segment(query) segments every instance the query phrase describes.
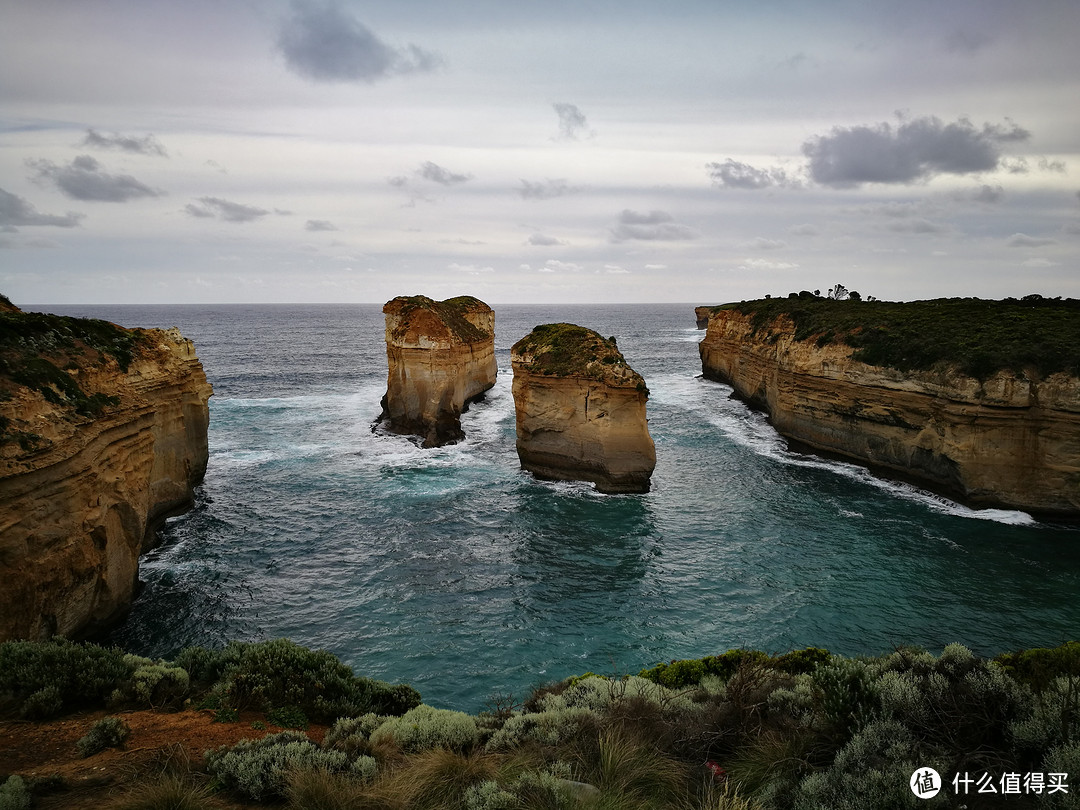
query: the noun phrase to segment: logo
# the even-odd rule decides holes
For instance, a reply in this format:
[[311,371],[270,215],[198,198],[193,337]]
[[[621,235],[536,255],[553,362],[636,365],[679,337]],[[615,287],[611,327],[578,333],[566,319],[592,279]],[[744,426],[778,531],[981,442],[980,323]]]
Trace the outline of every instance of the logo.
[[937,795],[942,787],[941,777],[936,770],[928,767],[920,767],[913,773],[909,783],[911,790],[916,797],[923,799],[930,799]]

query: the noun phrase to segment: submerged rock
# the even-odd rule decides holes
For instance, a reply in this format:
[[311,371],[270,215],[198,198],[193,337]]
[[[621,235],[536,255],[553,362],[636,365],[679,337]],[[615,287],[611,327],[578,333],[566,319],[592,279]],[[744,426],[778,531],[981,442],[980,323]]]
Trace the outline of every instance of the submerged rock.
[[592,481],[602,493],[647,493],[656,459],[654,444],[648,432],[646,413],[648,390],[642,377],[627,365],[615,342],[581,326],[563,323],[538,326],[512,347],[513,385],[517,431],[517,448],[522,467],[543,479]]
[[487,304],[471,296],[462,296],[438,302],[424,296],[398,296],[384,306],[388,372],[387,392],[382,401],[381,417],[393,432],[421,437],[424,447],[434,447],[456,442],[464,438],[459,417],[471,402],[479,399],[495,384],[497,368],[494,352],[494,313]]
[[166,517],[185,510],[193,501],[193,487],[203,479],[208,459],[208,400],[212,392],[192,344],[176,330],[129,330],[103,321],[28,313],[5,304],[0,311],[0,640],[80,634],[109,623],[125,613],[136,592],[140,554],[155,545],[157,529]]

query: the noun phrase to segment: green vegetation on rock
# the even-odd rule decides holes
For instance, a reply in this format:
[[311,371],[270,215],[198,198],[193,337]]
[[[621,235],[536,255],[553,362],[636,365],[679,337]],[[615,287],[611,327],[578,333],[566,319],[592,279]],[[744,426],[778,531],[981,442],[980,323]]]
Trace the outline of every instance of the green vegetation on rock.
[[[50,403],[69,408],[78,416],[97,416],[107,407],[119,404],[115,396],[85,393],[71,372],[112,359],[126,372],[140,346],[148,339],[144,330],[128,330],[106,321],[38,313],[22,313],[3,298],[7,305],[0,307],[0,399],[8,398],[17,387],[22,386],[38,392]],[[41,441],[35,434],[11,430],[7,419],[0,422],[0,443],[15,441],[26,451],[37,449]]]
[[575,376],[602,380],[611,376],[617,370],[637,380],[639,389],[645,390],[642,378],[629,368],[617,345],[615,337],[605,339],[595,331],[578,325],[566,323],[540,324],[511,347],[513,355],[528,359],[523,365],[524,370],[537,374],[553,376]]
[[953,369],[982,380],[1001,370],[1045,376],[1060,371],[1080,377],[1080,300],[1027,296],[1022,299],[991,300],[959,298],[906,302],[836,300],[809,295],[725,304],[711,310],[733,310],[751,316],[755,335],[778,336],[771,328],[778,318],[787,317],[794,323],[796,341],[815,341],[820,347],[834,342],[852,347],[854,360],[904,371]]

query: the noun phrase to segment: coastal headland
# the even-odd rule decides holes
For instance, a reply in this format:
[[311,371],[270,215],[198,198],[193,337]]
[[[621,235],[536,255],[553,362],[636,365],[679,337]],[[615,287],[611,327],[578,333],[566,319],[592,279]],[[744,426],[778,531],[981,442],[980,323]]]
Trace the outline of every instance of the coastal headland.
[[175,330],[128,329],[103,321],[22,312],[5,299],[0,302],[0,587],[0,639],[78,635],[114,621],[128,608],[137,588],[139,555],[154,545],[156,528],[168,517],[188,509],[208,464],[208,398],[213,394],[191,342]]
[[704,377],[730,384],[739,398],[766,411],[778,432],[810,450],[842,456],[929,487],[976,506],[1017,509],[1070,520],[1080,517],[1080,332],[1080,302],[1031,296],[1021,300],[946,299],[905,303],[824,299],[808,295],[728,304],[710,308],[706,335],[699,347]]

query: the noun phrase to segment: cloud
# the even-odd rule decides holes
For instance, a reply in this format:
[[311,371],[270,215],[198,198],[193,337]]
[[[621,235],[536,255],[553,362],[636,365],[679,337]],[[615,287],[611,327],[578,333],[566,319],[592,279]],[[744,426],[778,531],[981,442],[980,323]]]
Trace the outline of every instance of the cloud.
[[75,213],[70,212],[64,215],[51,215],[38,212],[34,206],[25,199],[0,188],[0,231],[7,232],[16,232],[16,226],[48,226],[69,228],[76,227],[83,216]]
[[326,220],[308,220],[305,225],[305,229],[308,231],[337,231],[338,229],[334,224]]
[[214,197],[202,197],[198,199],[198,204],[188,204],[184,209],[189,215],[199,218],[216,218],[228,222],[242,223],[254,221],[269,214],[267,210],[252,206],[245,205]]
[[446,186],[449,186],[466,182],[471,179],[472,175],[458,174],[451,171],[430,161],[425,161],[416,172],[421,178]]
[[911,183],[927,180],[940,174],[968,174],[994,170],[1001,161],[1001,144],[1026,140],[1031,134],[1010,121],[1006,124],[985,124],[978,129],[965,117],[947,125],[933,115],[901,122],[896,127],[886,122],[870,126],[836,127],[829,134],[812,138],[803,144],[802,151],[809,160],[809,175],[815,182],[836,188],[854,188],[866,183]]
[[756,250],[768,250],[781,249],[788,246],[787,242],[781,240],[777,240],[761,237],[757,237],[747,242],[743,243],[739,246],[743,249]]
[[1044,237],[1034,237],[1018,232],[1009,237],[1006,241],[1006,246],[1011,247],[1029,248],[1034,247],[1040,247],[1056,243],[1055,239]]
[[668,269],[668,266],[664,264],[646,264],[644,269],[649,270],[660,271]]
[[936,223],[923,217],[908,217],[890,222],[885,226],[887,230],[898,233],[931,234],[943,234],[951,231],[950,226],[940,223]]
[[756,271],[781,270],[788,270],[795,269],[799,267],[798,263],[781,262],[758,258],[746,259],[737,269],[744,270]]
[[705,165],[715,186],[726,188],[734,188],[754,190],[776,186],[783,187],[799,185],[797,180],[788,176],[784,170],[778,168],[762,169],[729,158],[723,163],[713,162]]
[[820,234],[820,229],[816,226],[809,223],[804,223],[789,227],[789,232],[795,235],[806,236],[816,236]]
[[557,238],[538,233],[533,233],[527,241],[527,245],[546,247],[566,244]]
[[1046,268],[1060,266],[1060,263],[1043,258],[1033,258],[1025,260],[1022,264],[1022,266],[1030,268]]
[[386,44],[373,32],[335,2],[322,2],[318,0],[293,0],[291,16],[282,24],[277,43],[288,67],[299,76],[315,82],[372,82],[392,76],[434,70],[443,63],[439,56],[411,44],[399,49]]
[[553,259],[548,259],[543,267],[537,268],[539,272],[578,272],[582,270],[582,266],[575,263],[562,261]]
[[494,272],[494,268],[490,266],[480,266],[469,264],[465,264],[451,263],[448,267],[448,269],[459,272],[464,272],[473,275],[485,274]]
[[641,213],[625,208],[619,216],[619,223],[611,232],[613,241],[618,242],[631,240],[652,241],[682,241],[695,239],[700,235],[692,228],[675,222],[673,217],[667,212],[656,210],[646,213]]
[[576,105],[563,102],[557,102],[552,105],[559,119],[559,140],[578,140],[580,134],[587,131],[588,123],[585,115]]
[[81,143],[82,146],[105,149],[114,149],[130,153],[152,156],[169,157],[163,145],[151,134],[142,137],[126,136],[115,133],[108,135],[100,133],[89,127],[86,135]]
[[606,264],[604,268],[605,273],[610,274],[630,274],[630,271],[618,265]]
[[555,198],[578,191],[578,189],[569,186],[567,180],[559,178],[535,182],[531,182],[524,179],[520,180],[522,187],[517,190],[523,199],[543,200]]
[[69,165],[61,166],[44,159],[25,161],[38,172],[34,179],[38,182],[53,184],[69,198],[87,201],[123,202],[137,198],[162,196],[164,192],[147,186],[129,175],[115,175],[107,173],[96,159],[87,154],[75,158]]
[[986,204],[995,204],[1000,202],[1004,195],[1004,188],[1000,185],[991,186],[987,184],[984,184],[977,189],[969,193],[965,198],[975,202]]
[[1061,174],[1067,173],[1067,167],[1063,160],[1050,160],[1044,157],[1039,159],[1038,164],[1039,169],[1046,172],[1063,173]]

